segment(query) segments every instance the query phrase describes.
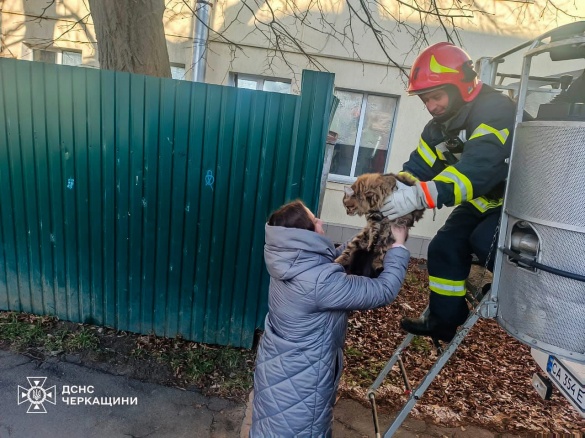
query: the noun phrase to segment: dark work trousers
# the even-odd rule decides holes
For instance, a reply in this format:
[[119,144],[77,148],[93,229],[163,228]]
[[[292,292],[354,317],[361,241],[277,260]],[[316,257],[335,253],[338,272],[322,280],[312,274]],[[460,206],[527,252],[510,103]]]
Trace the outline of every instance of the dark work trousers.
[[[482,266],[484,265],[492,244],[501,213],[501,207],[494,208],[482,213],[470,203],[464,203],[455,208],[443,226],[429,244],[427,261],[429,276],[440,279],[457,281],[466,280],[470,272],[473,252],[478,258]],[[446,325],[459,325],[463,323],[469,314],[465,296],[452,296],[438,293],[431,290],[429,302],[430,312]],[[495,255],[495,244],[489,261],[488,269],[492,272]]]

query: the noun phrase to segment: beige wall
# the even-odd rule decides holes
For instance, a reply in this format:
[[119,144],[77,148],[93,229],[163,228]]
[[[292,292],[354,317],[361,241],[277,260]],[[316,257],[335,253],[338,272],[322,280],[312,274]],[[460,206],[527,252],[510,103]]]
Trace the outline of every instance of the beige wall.
[[[271,0],[277,15],[287,26],[287,30],[310,44],[309,52],[322,69],[335,73],[335,85],[340,88],[398,96],[398,106],[387,171],[398,171],[416,145],[421,131],[429,116],[418,98],[405,96],[405,79],[396,68],[388,66],[385,56],[370,34],[356,25],[354,34],[360,37],[355,48],[361,59],[357,59],[354,47],[306,27],[298,27],[284,16],[290,12],[288,2]],[[50,18],[39,22],[33,20],[47,4],[46,0],[4,0],[2,14],[2,55],[23,59],[30,56],[29,46],[48,46],[57,49],[74,49],[82,52],[84,65],[98,67],[94,30],[84,2],[79,0],[59,0],[44,14]],[[206,77],[208,83],[228,84],[232,72],[291,79],[293,93],[298,93],[302,69],[315,69],[304,56],[289,51],[286,64],[266,49],[266,39],[253,29],[255,25],[239,0],[219,0],[213,3],[211,28],[222,29],[231,22],[225,36],[242,47],[243,51],[236,49],[211,32]],[[567,17],[550,10],[541,16],[542,6],[546,0],[536,0],[532,3],[500,0],[475,0],[474,9],[483,9],[487,14],[467,12],[468,18],[455,18],[455,24],[460,28],[461,44],[473,59],[498,54],[546,31],[570,21]],[[192,55],[193,28],[192,11],[179,0],[170,1],[164,19],[171,63],[185,64],[188,71],[186,79],[192,78],[189,71]],[[388,45],[392,57],[408,69],[418,51],[407,32],[398,32],[396,24],[389,14],[396,13],[397,2],[393,0],[380,0],[387,9],[374,11],[377,20],[392,35]],[[362,227],[364,219],[348,217],[342,207],[343,185],[329,181],[321,217],[328,223]],[[426,238],[432,237],[448,215],[449,208],[438,211],[434,220],[430,211],[411,233]],[[342,24],[348,19],[347,3],[337,0],[320,0],[321,9],[329,21]],[[560,0],[554,4],[576,16],[585,16],[585,3],[571,0]],[[429,21],[430,43],[444,40],[443,34]],[[542,75],[550,71],[550,62],[538,59],[536,72]],[[400,15],[412,26],[418,26],[416,14],[405,14],[405,8]],[[505,65],[504,71],[519,73],[520,56],[515,58],[516,65]],[[311,25],[319,26],[317,9],[313,9],[309,18]],[[303,10],[303,4],[316,4],[307,0],[297,0],[298,7]],[[440,0],[439,5],[450,6],[451,0]],[[237,15],[239,22],[232,23]],[[72,25],[81,20],[82,24]],[[73,26],[73,30],[63,33]]]
[[[82,53],[83,66],[99,68],[94,27],[84,0],[57,0],[43,13],[43,9],[49,4],[48,0],[4,0],[2,7],[2,56],[20,59],[32,59],[31,47],[49,50],[74,50]],[[165,11],[164,18],[165,32],[167,36],[167,45],[171,63],[184,64],[188,71],[192,60],[193,23],[192,16],[189,8],[177,1],[169,3],[172,8]],[[41,13],[44,18],[39,20]],[[190,72],[186,79],[190,79]]]
[[[358,49],[361,60],[357,60],[350,47],[345,47],[334,38],[327,38],[315,31],[306,28],[298,30],[289,22],[288,30],[310,42],[312,47],[309,52],[323,68],[336,74],[335,87],[398,96],[399,103],[394,133],[391,142],[387,171],[398,171],[416,146],[421,130],[430,118],[419,99],[406,96],[404,78],[399,74],[398,69],[387,66],[384,55],[372,37],[365,37],[360,40]],[[224,0],[216,3],[213,13],[213,26],[219,30],[226,23],[231,23],[237,13],[240,22],[239,26],[230,26],[227,37],[242,44],[243,52],[236,51],[236,56],[231,56],[229,45],[212,37],[211,47],[213,52],[208,59],[207,82],[227,84],[229,71],[291,79],[293,92],[297,93],[302,69],[311,67],[304,56],[287,54],[288,65],[270,55],[264,38],[253,30],[254,22],[236,0]],[[571,22],[566,16],[555,21],[553,11],[540,15],[544,0],[536,0],[533,5],[511,1],[484,0],[475,2],[476,9],[483,9],[487,14],[474,14],[473,19],[461,18],[454,21],[461,30],[461,44],[474,60],[484,56],[494,56],[503,52],[560,25]],[[321,217],[325,222],[350,226],[363,226],[365,219],[347,216],[342,206],[343,184],[328,182]],[[413,229],[412,234],[426,238],[432,237],[444,222],[451,209],[443,208],[435,213],[428,212],[423,220]],[[393,37],[392,58],[402,61],[404,67],[408,68],[416,55],[417,51],[411,51],[412,41],[406,32],[394,33]],[[344,23],[349,13],[343,2],[324,2],[320,5],[330,4],[323,12],[331,22]],[[540,75],[551,74],[549,62],[536,59],[534,72]],[[521,55],[509,60],[504,71],[520,73]],[[577,6],[570,0],[563,3],[573,15],[585,15],[585,5]],[[387,29],[395,29],[394,22],[382,13],[377,19]],[[443,34],[435,29],[429,43],[445,40]],[[390,0],[386,1],[387,8],[395,8],[397,2]],[[279,2],[271,2],[278,17]],[[279,7],[290,13],[286,8],[286,2],[282,2]],[[315,8],[314,15],[321,14]]]

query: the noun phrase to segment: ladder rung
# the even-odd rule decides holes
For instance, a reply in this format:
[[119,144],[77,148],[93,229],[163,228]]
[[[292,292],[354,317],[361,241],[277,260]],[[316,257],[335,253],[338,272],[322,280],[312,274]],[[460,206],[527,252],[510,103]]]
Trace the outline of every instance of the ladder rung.
[[401,357],[399,355],[398,359],[398,363],[405,387],[405,392],[409,395],[411,394],[412,390],[404,364]]
[[[376,391],[392,368],[398,362],[404,380],[405,386],[410,393],[408,400],[385,433],[384,437],[390,437],[396,432],[408,415],[418,400],[419,400],[453,354],[470,330],[480,318],[479,310],[490,298],[491,293],[485,293],[477,307],[475,307],[468,318],[456,334],[452,341],[443,349],[439,343],[434,340],[435,344],[439,349],[439,356],[437,360],[421,381],[414,391],[411,390],[405,368],[400,355],[405,348],[412,342],[414,335],[408,334],[396,350],[374,382],[368,389],[367,395],[372,405],[376,437],[380,436],[375,397]],[[428,307],[421,316],[423,317],[428,314]]]

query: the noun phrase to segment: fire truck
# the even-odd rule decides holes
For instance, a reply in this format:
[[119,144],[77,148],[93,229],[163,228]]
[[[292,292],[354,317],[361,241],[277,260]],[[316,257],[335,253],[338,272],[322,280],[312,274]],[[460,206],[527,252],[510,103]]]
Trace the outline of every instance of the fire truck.
[[[470,316],[450,344],[441,351],[437,361],[415,389],[411,389],[400,354],[412,341],[413,335],[407,336],[368,390],[368,397],[371,402],[376,436],[392,436],[479,318],[493,318],[513,337],[531,347],[532,356],[542,371],[533,375],[532,386],[546,400],[555,387],[585,418],[585,72],[585,20],[560,27],[494,57],[480,59],[477,66],[481,80],[509,94],[517,103],[515,127],[505,199],[499,226],[499,235],[494,237],[496,256],[491,286],[477,302]],[[397,363],[411,396],[385,433],[380,430],[377,417],[375,394],[385,377]]]

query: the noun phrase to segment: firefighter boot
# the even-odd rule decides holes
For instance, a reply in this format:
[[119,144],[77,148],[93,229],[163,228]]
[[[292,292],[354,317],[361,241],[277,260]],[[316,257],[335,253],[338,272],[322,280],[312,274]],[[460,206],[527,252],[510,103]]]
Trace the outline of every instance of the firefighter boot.
[[401,320],[401,327],[406,331],[415,335],[428,336],[441,341],[450,342],[455,335],[458,326],[464,323],[468,316],[469,312],[464,296],[446,296],[431,292],[429,302],[429,313],[426,317],[417,319],[405,318]]
[[426,317],[418,318],[403,318],[400,323],[401,327],[406,331],[413,334],[423,336],[428,336],[446,342],[450,342],[456,334],[457,326],[444,324],[445,323],[432,314],[428,314]]

